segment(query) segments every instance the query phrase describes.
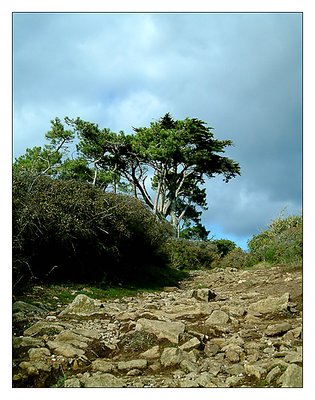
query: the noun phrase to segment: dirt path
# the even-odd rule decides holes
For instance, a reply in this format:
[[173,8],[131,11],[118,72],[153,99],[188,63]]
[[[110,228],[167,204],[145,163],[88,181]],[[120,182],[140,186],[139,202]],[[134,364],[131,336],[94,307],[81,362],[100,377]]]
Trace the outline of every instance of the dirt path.
[[42,309],[17,302],[14,306],[14,317],[15,325],[26,319],[30,326],[13,339],[14,356],[13,375],[13,385],[19,387],[48,387],[54,385],[62,387],[302,387],[302,270],[281,266],[266,268],[261,267],[245,271],[228,268],[208,271],[192,271],[189,279],[182,281],[179,288],[170,287],[159,293],[147,293],[115,300],[94,300],[85,295],[79,295],[66,307],[48,312]]

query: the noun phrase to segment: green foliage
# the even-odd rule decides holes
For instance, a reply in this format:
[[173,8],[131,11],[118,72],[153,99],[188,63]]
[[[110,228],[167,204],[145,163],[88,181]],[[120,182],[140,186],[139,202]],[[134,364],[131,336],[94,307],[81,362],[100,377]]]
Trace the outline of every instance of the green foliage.
[[236,247],[227,253],[223,258],[221,256],[217,261],[216,266],[222,268],[226,268],[228,267],[240,269],[246,267],[247,265],[248,257],[248,253],[247,253],[240,248]]
[[228,253],[235,249],[236,249],[236,245],[233,241],[226,239],[218,239],[216,240],[212,240],[212,243],[216,245],[218,249],[218,252],[222,258],[223,257],[226,256]]
[[302,235],[302,216],[291,216],[285,217],[281,214],[280,217],[272,221],[268,227],[268,229],[256,235],[247,243],[250,251],[249,264],[252,265],[265,261],[271,264],[280,263],[301,263],[302,261],[303,240]]
[[[183,120],[174,120],[168,112],[157,121],[151,123],[149,127],[134,128],[134,133],[126,136],[123,131],[116,133],[107,128],[101,128],[96,124],[79,119],[64,118],[64,124],[58,117],[51,121],[51,130],[45,135],[48,142],[44,148],[28,149],[26,154],[15,161],[14,170],[53,176],[62,179],[74,179],[86,182],[107,191],[130,193],[135,197],[141,199],[159,218],[170,220],[178,236],[181,228],[186,229],[190,221],[199,226],[201,210],[206,209],[206,190],[202,187],[206,177],[211,178],[217,175],[223,175],[225,182],[240,174],[240,168],[238,163],[222,155],[227,147],[232,145],[232,141],[215,139],[212,130],[205,122],[195,118],[187,118]],[[77,148],[71,154],[72,159],[68,157],[70,143]],[[149,170],[154,172],[150,183],[148,177]],[[195,233],[191,232],[188,236],[194,237]]]
[[194,241],[183,239],[178,239],[172,238],[167,241],[166,247],[169,257],[172,268],[188,270],[207,268],[211,268],[212,262],[216,259],[217,255],[217,247],[210,242],[204,241]]
[[42,281],[77,282],[87,281],[126,282],[148,281],[165,268],[167,257],[165,253],[165,243],[171,233],[169,225],[160,221],[138,200],[126,195],[119,195],[104,192],[88,184],[72,180],[65,181],[42,176],[14,173],[13,186],[13,280],[16,287],[31,278],[37,278]]

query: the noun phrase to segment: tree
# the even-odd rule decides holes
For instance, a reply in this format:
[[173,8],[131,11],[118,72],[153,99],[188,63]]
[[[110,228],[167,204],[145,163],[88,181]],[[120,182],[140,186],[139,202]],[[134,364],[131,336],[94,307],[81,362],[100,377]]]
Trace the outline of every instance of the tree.
[[64,159],[63,163],[58,166],[59,177],[86,178],[92,185],[102,187],[105,191],[110,189],[115,192],[129,188],[134,197],[142,199],[158,218],[170,220],[178,236],[183,225],[193,221],[196,225],[200,224],[200,209],[206,209],[206,190],[202,187],[206,178],[211,178],[217,175],[223,175],[225,182],[240,174],[240,168],[238,163],[219,154],[224,152],[226,147],[233,145],[231,140],[216,140],[211,128],[207,126],[205,122],[195,118],[187,118],[183,120],[174,120],[170,114],[166,113],[163,117],[146,127],[133,128],[134,134],[127,135],[121,131],[117,134],[106,128],[100,129],[97,124],[84,121],[79,118],[73,119],[65,117],[64,122],[71,130],[65,129],[58,118],[52,121],[52,129],[45,136],[50,142],[47,148],[52,154],[60,152],[61,148],[76,138],[76,160]]

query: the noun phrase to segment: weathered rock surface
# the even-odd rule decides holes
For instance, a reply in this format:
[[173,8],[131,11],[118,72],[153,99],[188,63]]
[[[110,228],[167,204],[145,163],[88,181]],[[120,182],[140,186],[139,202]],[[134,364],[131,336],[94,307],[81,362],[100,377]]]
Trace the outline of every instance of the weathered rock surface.
[[49,387],[61,381],[63,387],[75,388],[104,387],[177,387],[181,388],[246,387],[266,386],[271,387],[302,387],[302,284],[300,269],[286,269],[282,266],[242,271],[231,268],[208,271],[192,271],[190,279],[182,282],[179,288],[168,288],[158,293],[145,293],[112,301],[99,301],[79,294],[71,304],[48,314],[45,310],[17,302],[14,308],[17,322],[31,314],[29,326],[13,338],[13,387]]

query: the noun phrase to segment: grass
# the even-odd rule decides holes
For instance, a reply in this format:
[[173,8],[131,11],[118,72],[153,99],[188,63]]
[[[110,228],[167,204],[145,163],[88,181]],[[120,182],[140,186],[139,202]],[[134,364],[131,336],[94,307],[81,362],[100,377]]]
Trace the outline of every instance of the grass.
[[101,288],[97,286],[89,286],[82,284],[49,284],[37,285],[32,287],[26,292],[14,298],[15,301],[19,300],[27,302],[34,305],[44,305],[49,309],[54,309],[58,307],[58,305],[66,305],[72,302],[77,295],[84,294],[94,299],[104,300],[135,296],[141,293],[158,291],[158,289],[127,287],[119,287]]

